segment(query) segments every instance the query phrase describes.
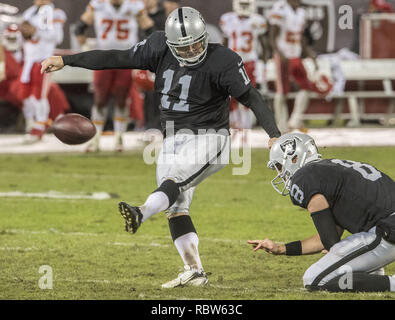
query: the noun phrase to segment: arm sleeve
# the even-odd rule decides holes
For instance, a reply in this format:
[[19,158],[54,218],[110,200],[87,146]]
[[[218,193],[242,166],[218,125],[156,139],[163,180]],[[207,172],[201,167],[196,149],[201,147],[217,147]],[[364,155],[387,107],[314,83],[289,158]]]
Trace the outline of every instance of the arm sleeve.
[[130,49],[126,50],[97,50],[89,51],[73,55],[64,56],[62,57],[65,65],[84,68],[93,70],[114,69],[133,69],[150,70],[152,73],[156,71],[157,62],[161,53],[161,42],[155,46],[152,43],[158,35],[155,33],[149,38],[138,43]]
[[320,237],[322,243],[325,249],[329,251],[331,247],[335,244],[340,241],[340,237],[337,231],[336,224],[332,213],[329,207],[325,209],[317,212],[311,213],[311,216]]
[[280,137],[281,134],[276,124],[273,112],[269,109],[267,101],[263,99],[263,98],[256,88],[250,87],[248,91],[241,96],[242,97],[237,98],[238,101],[252,110],[255,115],[257,119],[259,124],[261,125],[271,138],[276,137]]
[[131,50],[129,49],[127,50],[94,50],[76,54],[70,55],[62,56],[65,67],[66,66],[78,67],[93,70],[116,69],[131,69],[136,67],[132,65],[132,62],[130,58],[131,54]]

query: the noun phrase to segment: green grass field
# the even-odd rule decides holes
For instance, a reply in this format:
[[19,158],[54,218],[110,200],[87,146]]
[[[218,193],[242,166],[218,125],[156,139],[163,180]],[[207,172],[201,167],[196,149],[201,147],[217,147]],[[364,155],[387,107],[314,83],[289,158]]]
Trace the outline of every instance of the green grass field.
[[[176,277],[183,264],[171,240],[165,216],[162,212],[144,223],[135,235],[127,234],[123,229],[123,220],[118,213],[117,204],[120,199],[140,205],[155,188],[155,166],[145,166],[140,153],[87,155],[83,154],[29,155],[0,155],[0,191],[46,192],[52,190],[69,193],[106,191],[118,194],[121,198],[108,200],[67,200],[20,198],[0,198],[0,299],[218,299],[222,300],[235,299],[395,299],[395,294],[351,294],[309,293],[302,288],[302,275],[309,266],[320,258],[321,254],[301,257],[272,256],[262,251],[254,254],[246,239],[268,238],[285,242],[311,236],[315,229],[308,213],[291,205],[290,200],[277,194],[269,184],[275,173],[265,168],[269,153],[265,150],[255,150],[253,154],[251,174],[244,176],[232,176],[231,165],[204,182],[197,188],[191,210],[191,215],[200,238],[200,254],[206,272],[210,272],[210,285],[204,288],[185,287],[168,290],[160,288],[161,284]],[[323,156],[369,162],[395,179],[395,150],[390,148],[330,148],[320,150]],[[47,264],[53,269],[53,290],[39,289],[39,267]],[[386,274],[395,274],[395,264],[386,267]]]

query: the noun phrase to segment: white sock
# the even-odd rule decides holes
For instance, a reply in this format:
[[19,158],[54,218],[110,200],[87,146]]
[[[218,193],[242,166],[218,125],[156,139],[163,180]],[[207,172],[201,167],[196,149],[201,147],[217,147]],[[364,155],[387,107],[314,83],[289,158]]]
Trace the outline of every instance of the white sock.
[[98,134],[101,134],[102,130],[103,131],[105,123],[107,118],[107,114],[108,112],[107,108],[103,108],[99,109],[95,104],[92,108],[91,115],[91,119],[95,126]]
[[35,122],[33,128],[39,130],[44,131],[48,122],[49,111],[49,104],[47,99],[45,98],[39,100],[34,97],[31,97],[31,101],[34,106],[35,120]]
[[288,114],[288,109],[287,102],[285,96],[280,93],[276,93],[274,99],[274,107],[275,119],[280,131],[285,131],[287,130]]
[[47,122],[48,120],[49,115],[50,111],[50,106],[48,100],[45,98],[44,98],[37,101],[36,118],[37,121],[42,122]]
[[144,204],[144,205],[139,207],[141,212],[143,215],[142,223],[143,222],[155,214],[165,210],[169,207],[169,201],[168,197],[164,192],[160,191],[156,191],[149,196]]
[[292,127],[297,128],[302,125],[302,117],[308,106],[309,100],[308,92],[306,90],[302,90],[297,93],[297,94],[295,98],[295,106],[289,121],[289,125]]
[[253,118],[254,116],[251,110],[243,106],[239,106],[240,110],[241,122],[241,127],[244,129],[251,129],[253,125],[254,118]]
[[390,283],[390,290],[391,292],[395,292],[395,276],[391,276],[393,277],[389,277]]
[[127,107],[121,108],[117,106],[114,109],[113,123],[114,127],[114,132],[120,134],[118,133],[122,133],[126,132],[128,123],[128,119],[129,111]]
[[185,265],[189,265],[193,268],[195,268],[202,272],[203,269],[199,254],[198,249],[199,240],[197,235],[195,232],[191,232],[177,238],[174,243]]
[[29,132],[33,127],[35,119],[34,114],[35,116],[35,111],[34,102],[31,97],[29,97],[23,101],[23,112],[25,120],[26,125],[25,130],[26,128],[26,132]]

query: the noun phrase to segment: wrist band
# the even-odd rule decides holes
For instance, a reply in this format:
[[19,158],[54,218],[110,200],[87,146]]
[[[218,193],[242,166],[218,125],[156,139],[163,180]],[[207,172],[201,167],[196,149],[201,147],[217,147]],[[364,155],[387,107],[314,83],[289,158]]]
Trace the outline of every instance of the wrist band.
[[285,254],[289,256],[295,256],[302,255],[302,245],[301,241],[296,241],[292,242],[285,244],[286,251]]

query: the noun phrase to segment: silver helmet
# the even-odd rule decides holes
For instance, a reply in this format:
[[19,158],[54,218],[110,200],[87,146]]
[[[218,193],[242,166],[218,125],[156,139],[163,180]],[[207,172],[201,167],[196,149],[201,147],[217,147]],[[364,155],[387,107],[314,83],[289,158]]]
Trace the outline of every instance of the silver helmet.
[[167,39],[167,44],[175,58],[182,64],[186,66],[193,66],[198,64],[203,61],[207,53],[208,43],[208,34],[206,30],[206,24],[200,12],[190,7],[181,7],[174,10],[167,18],[165,26],[165,31]]
[[[308,163],[319,160],[322,158],[319,153],[313,138],[308,135],[300,133],[288,133],[277,139],[270,151],[270,159],[268,163],[268,168],[277,171],[277,176],[271,181],[272,185],[277,192],[285,196],[289,194],[289,190],[291,186],[291,179],[296,171]],[[283,183],[283,187],[280,191],[280,187]]]
[[256,9],[256,5],[255,0],[233,0],[233,6],[232,4],[233,10],[234,12],[241,16],[245,16],[249,17],[250,16],[254,13]]

